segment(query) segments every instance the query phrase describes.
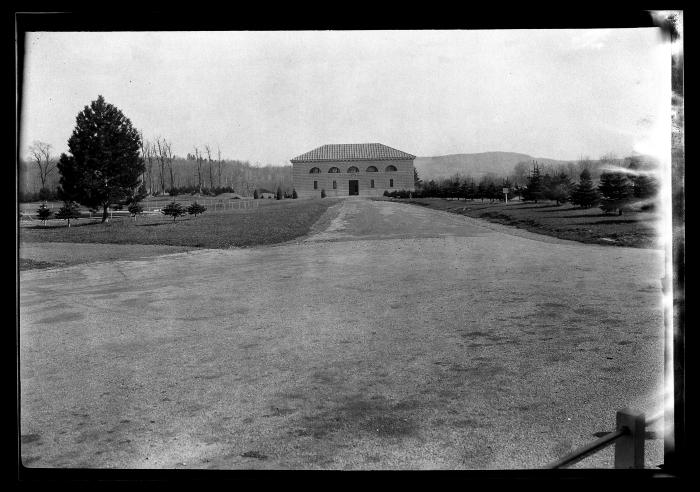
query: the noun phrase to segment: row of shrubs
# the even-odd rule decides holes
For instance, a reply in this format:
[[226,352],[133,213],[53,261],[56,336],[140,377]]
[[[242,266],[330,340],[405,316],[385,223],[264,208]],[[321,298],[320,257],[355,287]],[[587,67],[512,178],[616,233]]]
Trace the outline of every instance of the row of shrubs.
[[[183,186],[181,187],[174,187],[166,189],[166,193],[170,196],[187,195],[193,195],[200,194],[204,196],[217,196],[226,193],[235,193],[234,187],[227,186],[208,188],[200,188],[196,186]],[[158,196],[162,194],[158,191],[154,191],[151,196]]]
[[[45,224],[53,216],[57,219],[67,220],[68,227],[70,227],[70,221],[81,218],[83,214],[76,203],[72,202],[67,202],[55,213],[44,204],[41,205],[37,211],[37,217]],[[172,202],[165,206],[160,212],[164,215],[173,217],[173,222],[178,217],[187,214],[196,216],[205,212],[207,208],[195,202],[186,207],[176,202]],[[128,211],[134,219],[143,212],[143,208],[140,203],[136,202],[128,206]]]

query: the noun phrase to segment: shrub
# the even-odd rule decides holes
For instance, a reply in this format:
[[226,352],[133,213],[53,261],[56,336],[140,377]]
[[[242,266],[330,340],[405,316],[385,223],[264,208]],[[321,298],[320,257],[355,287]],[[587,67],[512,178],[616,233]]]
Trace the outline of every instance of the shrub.
[[176,218],[180,216],[185,215],[186,211],[180,204],[175,202],[171,202],[165,207],[161,211],[164,215],[173,216],[173,222],[175,222]]
[[70,228],[70,219],[77,219],[81,216],[77,204],[73,202],[65,202],[63,206],[55,215],[57,219],[67,220],[68,226]]
[[141,214],[143,211],[143,207],[138,203],[133,203],[129,205],[128,210],[134,220],[135,220],[137,215]]
[[46,220],[48,220],[52,214],[52,212],[46,205],[42,205],[37,211],[38,218],[42,221],[45,226],[46,224]]
[[197,217],[198,214],[201,214],[208,209],[205,207],[199,204],[196,201],[190,205],[187,209],[187,213],[196,217]]

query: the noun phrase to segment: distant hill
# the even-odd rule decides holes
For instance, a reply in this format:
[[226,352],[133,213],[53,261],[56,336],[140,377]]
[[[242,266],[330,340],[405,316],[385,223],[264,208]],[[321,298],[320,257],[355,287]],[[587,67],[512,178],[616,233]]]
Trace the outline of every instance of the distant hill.
[[528,162],[535,160],[542,164],[552,165],[565,164],[569,161],[533,157],[526,154],[507,152],[484,152],[486,153],[463,154],[457,154],[429,157],[417,157],[413,163],[422,180],[448,177],[458,173],[462,175],[470,175],[475,178],[482,176],[490,172],[503,177],[512,173],[516,164],[523,161]]

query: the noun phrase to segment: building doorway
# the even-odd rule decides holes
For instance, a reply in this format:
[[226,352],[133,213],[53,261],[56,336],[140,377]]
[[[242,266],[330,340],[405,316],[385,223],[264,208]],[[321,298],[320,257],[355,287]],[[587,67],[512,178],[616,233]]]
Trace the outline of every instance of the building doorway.
[[359,195],[359,181],[357,180],[349,180],[349,195]]

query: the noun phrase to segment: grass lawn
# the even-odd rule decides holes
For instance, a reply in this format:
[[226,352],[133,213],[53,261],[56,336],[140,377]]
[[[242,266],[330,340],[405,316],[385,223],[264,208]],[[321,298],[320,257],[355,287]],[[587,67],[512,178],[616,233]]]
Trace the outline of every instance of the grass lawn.
[[93,219],[73,220],[69,229],[64,221],[50,220],[45,227],[39,222],[23,223],[19,233],[20,242],[46,242],[132,244],[150,244],[210,248],[244,247],[285,242],[307,234],[314,223],[336,201],[331,199],[318,200],[260,200],[261,205],[253,209],[210,209],[198,217],[184,216],[173,222],[172,218],[161,215],[145,215],[134,220],[129,217],[115,217],[105,224]]
[[661,215],[657,212],[625,212],[623,216],[603,214],[599,208],[581,209],[570,204],[557,205],[553,202],[543,202],[539,203],[512,201],[507,204],[501,202],[461,201],[436,198],[421,198],[401,201],[508,225],[559,238],[587,243],[604,244],[630,247],[651,248],[658,246],[657,226]]

